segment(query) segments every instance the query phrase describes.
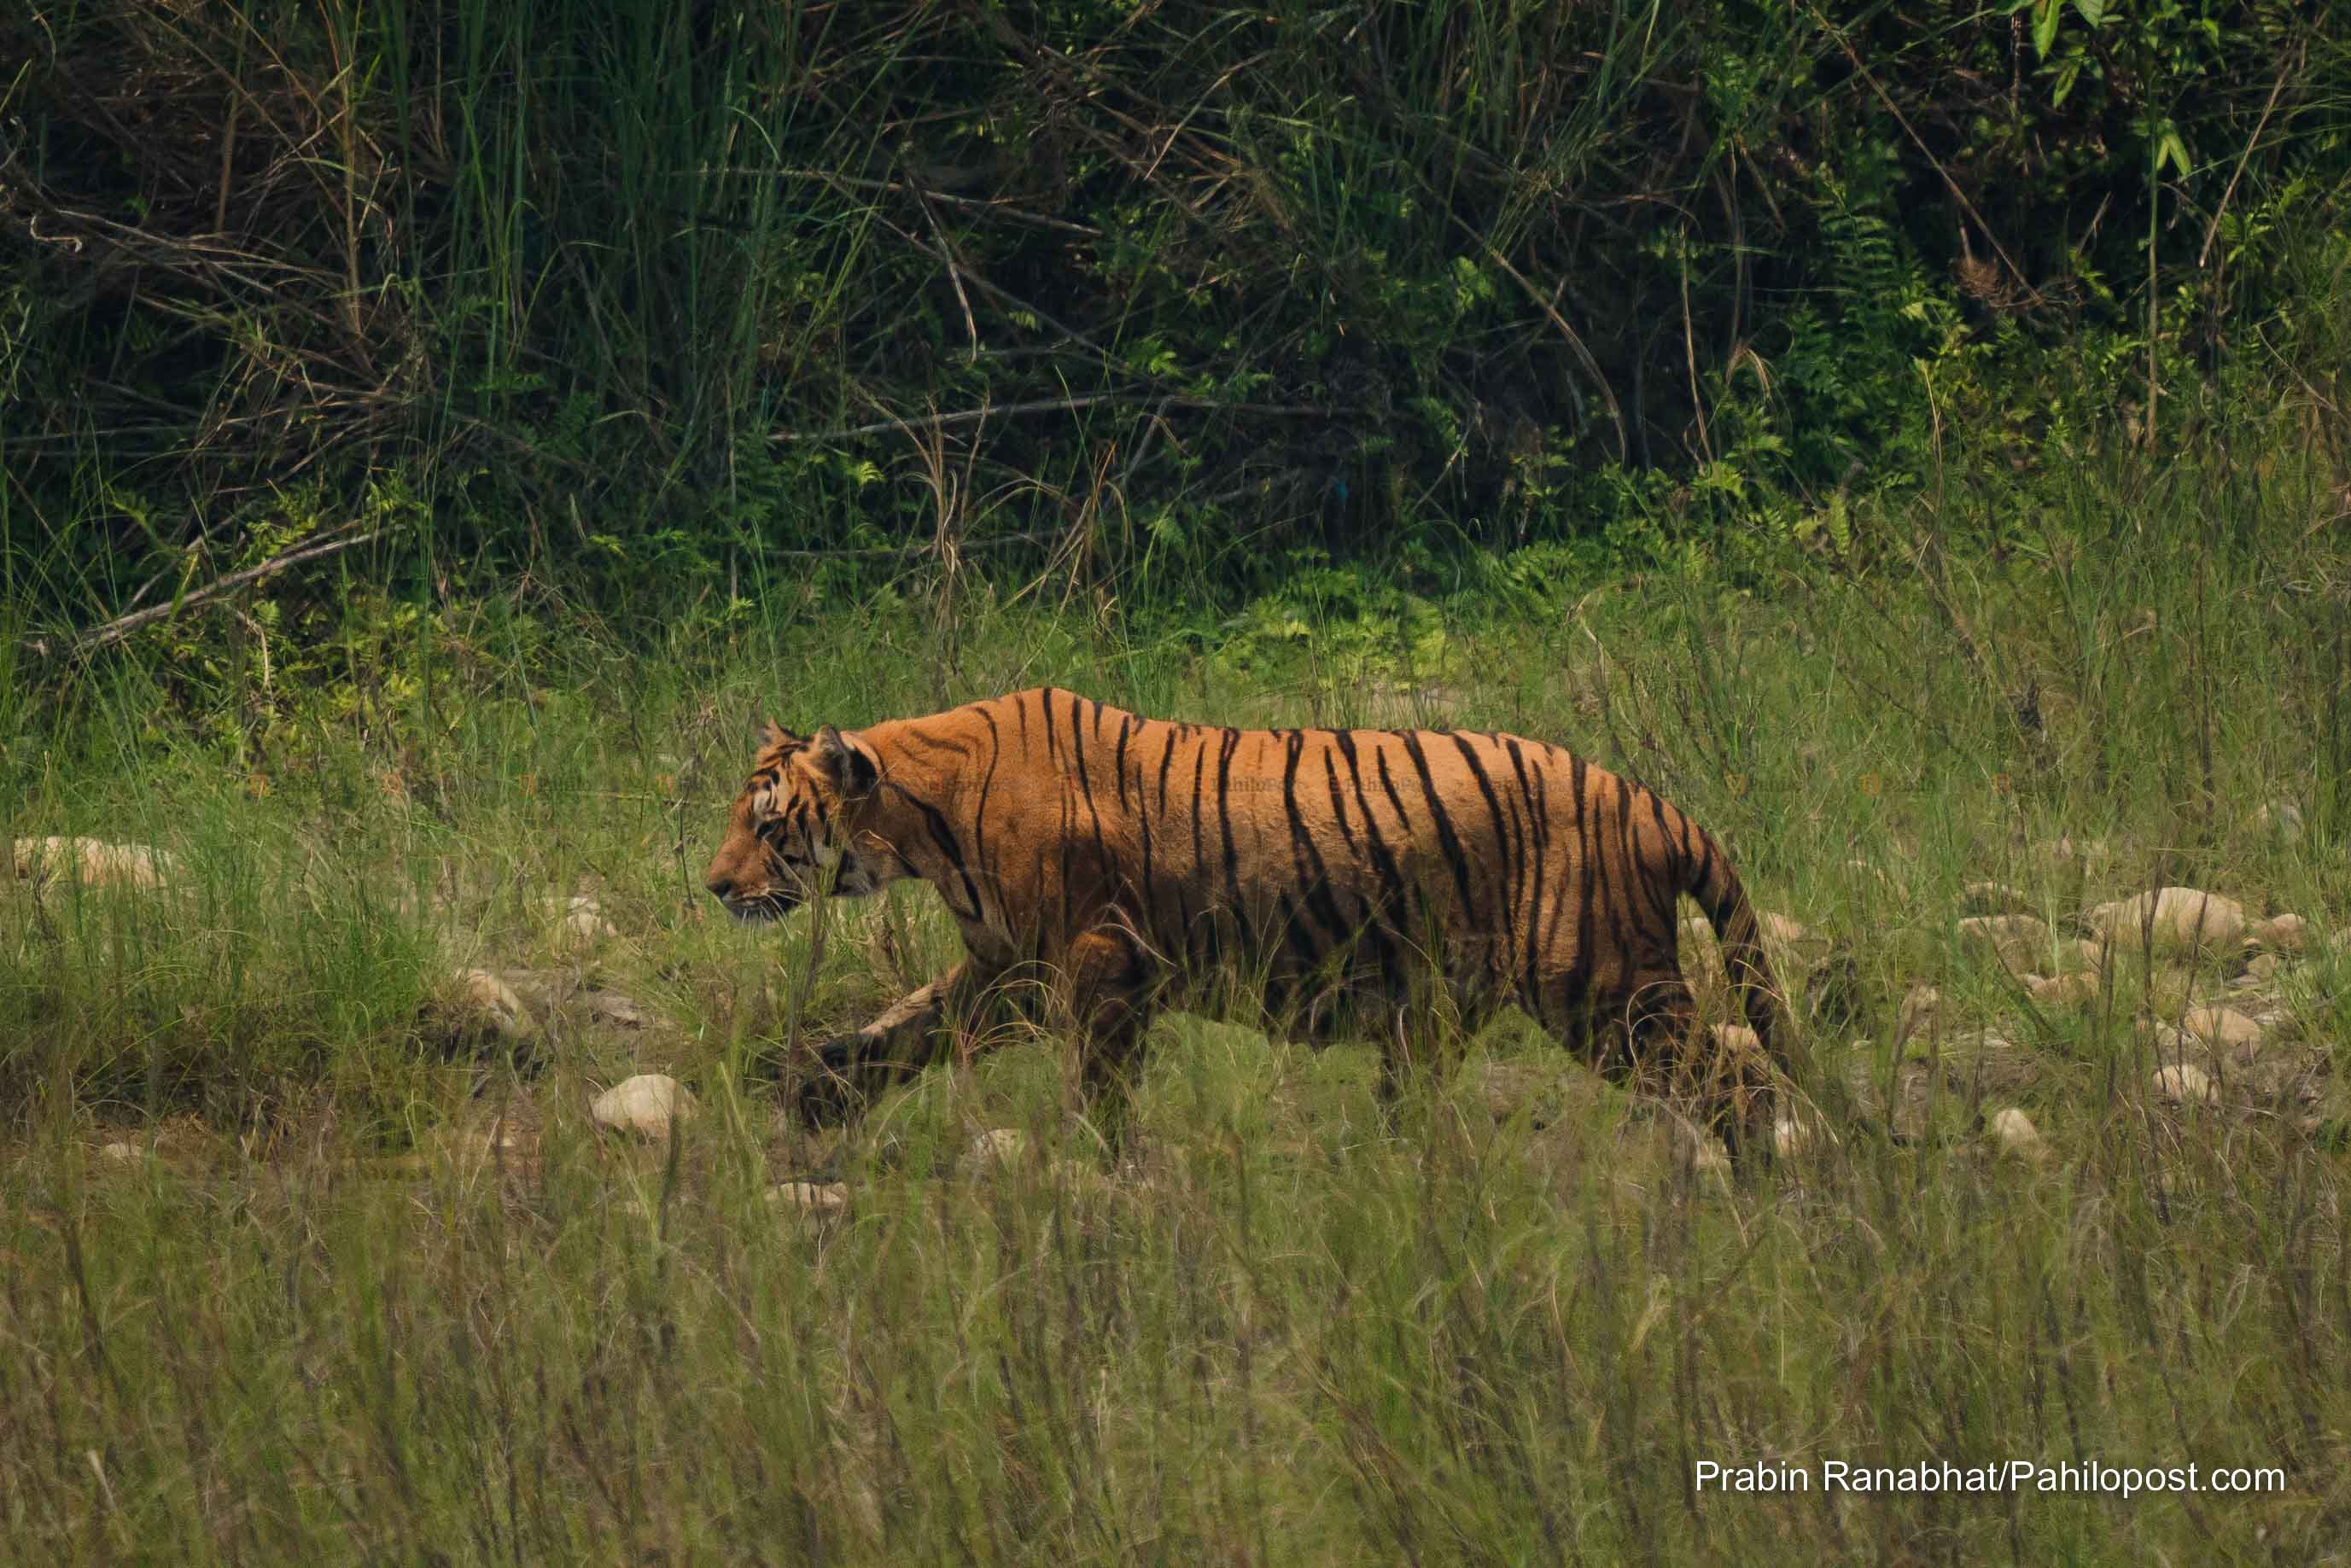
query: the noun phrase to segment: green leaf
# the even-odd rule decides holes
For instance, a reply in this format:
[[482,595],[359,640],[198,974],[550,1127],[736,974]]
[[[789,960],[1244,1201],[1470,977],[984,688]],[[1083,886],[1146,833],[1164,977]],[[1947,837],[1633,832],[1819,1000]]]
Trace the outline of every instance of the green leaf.
[[2033,40],[2037,56],[2045,60],[2053,43],[2060,12],[2061,0],[2039,0],[2033,25]]
[[2168,125],[2161,131],[2156,145],[2156,172],[2158,177],[2167,163],[2173,164],[2184,178],[2189,172],[2189,161],[2184,143],[2174,127]]

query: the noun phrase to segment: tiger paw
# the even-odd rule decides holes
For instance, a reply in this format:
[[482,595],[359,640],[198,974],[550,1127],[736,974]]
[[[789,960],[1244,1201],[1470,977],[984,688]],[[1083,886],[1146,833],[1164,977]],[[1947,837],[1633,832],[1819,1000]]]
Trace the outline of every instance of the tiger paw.
[[862,1036],[852,1034],[833,1038],[815,1047],[802,1071],[796,1097],[801,1115],[812,1125],[830,1125],[842,1121],[862,1104],[865,1098],[851,1071],[868,1051],[868,1043]]

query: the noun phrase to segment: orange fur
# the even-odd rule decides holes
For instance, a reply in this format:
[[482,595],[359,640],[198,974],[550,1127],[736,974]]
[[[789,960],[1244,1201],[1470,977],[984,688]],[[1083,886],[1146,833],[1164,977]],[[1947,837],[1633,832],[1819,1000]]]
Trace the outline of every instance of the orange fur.
[[1042,977],[1062,1019],[1080,1032],[1088,1090],[1123,1084],[1153,1007],[1202,998],[1213,980],[1246,979],[1279,1027],[1324,1039],[1375,1010],[1392,1087],[1407,1036],[1400,1013],[1417,988],[1447,997],[1467,1026],[1511,1001],[1609,1075],[1693,1093],[1731,1140],[1770,1111],[1763,1064],[1730,1058],[1696,1021],[1677,959],[1677,898],[1692,895],[1712,923],[1750,1024],[1784,1066],[1786,1038],[1751,908],[1731,865],[1710,836],[1656,795],[1546,744],[1504,734],[1331,729],[1248,730],[1148,720],[1061,690],[1046,688],[806,741],[772,727],[707,876],[710,890],[744,918],[780,915],[813,890],[864,894],[908,875],[932,883],[959,925],[967,961],[829,1049],[828,1061],[888,1077],[919,1069],[963,1009],[1001,995],[1021,977]]

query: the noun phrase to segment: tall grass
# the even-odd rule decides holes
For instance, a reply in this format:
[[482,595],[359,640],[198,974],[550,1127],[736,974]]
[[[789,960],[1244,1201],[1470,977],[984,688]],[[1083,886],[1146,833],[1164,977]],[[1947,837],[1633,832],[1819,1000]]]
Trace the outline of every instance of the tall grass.
[[[2319,1098],[2172,1105],[2149,1089],[2158,1050],[2136,1020],[2225,988],[2217,962],[2190,977],[2116,960],[2097,1007],[2038,1007],[1951,926],[1964,883],[2003,881],[2054,921],[2154,883],[2190,882],[2335,929],[2350,902],[2333,779],[2343,698],[2339,476],[2292,411],[2158,462],[2109,456],[1999,480],[1955,450],[1950,484],[1908,512],[1859,512],[1850,555],[1774,580],[1692,570],[1560,598],[1496,573],[1384,626],[1331,595],[1271,600],[1219,641],[1024,601],[975,575],[942,607],[917,592],[860,614],[691,621],[658,647],[524,605],[419,622],[340,699],[225,732],[207,714],[257,682],[179,688],[168,661],[102,660],[63,702],[17,711],[8,831],[152,841],[182,862],[162,891],[0,883],[0,1333],[1,1554],[11,1560],[1118,1561],[2322,1560],[2341,1540],[2351,1301],[2342,1142],[2350,959],[2326,936],[2273,984]],[[1202,1018],[1159,1024],[1123,1166],[1108,1172],[1064,1108],[1051,1038],[924,1075],[843,1137],[802,1128],[765,1084],[778,1057],[940,970],[955,939],[925,889],[773,929],[726,924],[695,884],[758,713],[852,725],[1044,680],[1166,715],[1244,722],[1447,722],[1542,735],[1656,783],[1727,839],[1759,900],[1832,937],[1859,977],[1851,1022],[1829,1010],[1801,950],[1777,952],[1828,1079],[1884,1095],[1933,1074],[1907,1143],[1844,1116],[1772,1176],[1731,1183],[1689,1164],[1667,1124],[1505,1019],[1390,1120],[1376,1112],[1369,1045],[1310,1053]],[[1823,1461],[2280,1467],[2283,1490],[2255,1494],[1819,1490]],[[635,998],[638,1028],[558,1004],[519,1045],[453,1025],[447,977],[465,965]],[[684,1078],[704,1106],[672,1145],[620,1144],[588,1123],[590,1092],[647,1068]],[[1698,1463],[1809,1467],[1809,1492],[1698,1491]],[[841,1176],[847,1213],[814,1219],[768,1199],[772,1182]],[[2004,1155],[1985,1124],[2012,1105],[2040,1124],[2046,1160]],[[544,902],[592,894],[615,934],[579,946]],[[1933,1026],[1908,1032],[1896,1004],[1918,983],[1943,993]],[[1022,1126],[1029,1152],[986,1162],[971,1134]],[[2280,800],[2302,811],[2298,839],[2253,820]]]
[[[0,14],[11,203],[0,235],[19,282],[0,296],[0,570],[42,618],[90,627],[348,528],[363,573],[439,592],[455,574],[561,568],[612,604],[741,599],[745,581],[861,580],[909,550],[1065,553],[1130,597],[1176,585],[1265,586],[1306,554],[1597,537],[1622,557],[1697,535],[1837,529],[1846,490],[1902,491],[1928,466],[1935,400],[2011,400],[2060,421],[2189,381],[2328,290],[2304,273],[2340,266],[2345,38],[2333,13],[2261,1],[2206,30],[2163,12],[2104,33],[2064,13],[2060,50],[2113,55],[2062,94],[2006,17],[1937,2],[1894,24],[1881,7],[1412,5],[1006,9],[780,3],[727,11],[466,0],[152,5],[112,0]],[[2195,166],[2150,182],[2145,143],[2162,126],[2192,141]]]

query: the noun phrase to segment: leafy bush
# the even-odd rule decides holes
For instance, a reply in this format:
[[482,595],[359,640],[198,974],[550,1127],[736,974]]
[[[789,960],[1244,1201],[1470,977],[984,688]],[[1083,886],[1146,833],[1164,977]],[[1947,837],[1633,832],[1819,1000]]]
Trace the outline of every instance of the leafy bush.
[[854,589],[916,547],[1054,551],[1137,592],[1263,587],[1293,546],[1332,553],[1598,538],[1611,558],[1747,534],[1836,542],[1854,505],[1925,476],[1952,412],[2024,408],[2020,452],[2086,409],[2132,398],[2143,417],[2310,305],[2310,248],[2339,226],[2351,119],[2351,36],[2340,9],[2274,0],[1802,6],[1199,5],[576,7],[528,0],[97,3],[0,19],[0,49],[27,64],[0,89],[12,140],[0,172],[0,247],[17,280],[0,295],[0,539],[12,599],[88,622],[213,578],[299,493],[325,531],[394,486],[417,506],[370,527],[369,571],[444,588],[455,567],[553,569],[602,595],[724,602],[810,580]]

